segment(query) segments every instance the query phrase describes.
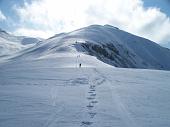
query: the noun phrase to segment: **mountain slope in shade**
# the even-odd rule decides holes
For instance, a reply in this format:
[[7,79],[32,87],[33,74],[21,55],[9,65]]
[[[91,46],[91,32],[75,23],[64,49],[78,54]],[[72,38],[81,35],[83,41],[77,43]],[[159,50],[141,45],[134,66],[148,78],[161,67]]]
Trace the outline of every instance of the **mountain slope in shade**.
[[64,33],[56,35],[48,39],[42,44],[40,44],[25,52],[21,55],[16,58],[25,59],[35,58],[33,59],[49,58],[53,57],[58,56],[59,53],[68,53],[75,54],[79,53],[94,56],[100,60],[106,63],[117,67],[134,68],[142,68],[159,69],[170,70],[170,49],[164,48],[157,44],[147,39],[139,37],[121,30],[115,27],[108,25],[100,26],[102,25],[92,25],[87,27],[76,30],[68,33]]

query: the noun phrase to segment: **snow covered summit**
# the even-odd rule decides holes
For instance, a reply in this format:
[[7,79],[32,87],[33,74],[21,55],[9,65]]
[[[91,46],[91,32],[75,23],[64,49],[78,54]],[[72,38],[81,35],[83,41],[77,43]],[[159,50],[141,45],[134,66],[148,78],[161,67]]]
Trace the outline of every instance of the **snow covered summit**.
[[102,25],[90,25],[92,26],[85,27],[68,33],[64,33],[58,34],[48,39],[43,43],[39,45],[35,46],[30,50],[18,57],[23,59],[32,58],[36,59],[43,58],[49,58],[57,56],[62,53],[65,54],[75,54],[79,53],[84,54],[95,57],[99,60],[103,61],[103,62],[117,67],[130,68],[136,68],[157,69],[170,70],[170,49],[164,48],[157,44],[147,39],[136,36],[127,32],[121,30],[115,27],[108,25],[100,26]]

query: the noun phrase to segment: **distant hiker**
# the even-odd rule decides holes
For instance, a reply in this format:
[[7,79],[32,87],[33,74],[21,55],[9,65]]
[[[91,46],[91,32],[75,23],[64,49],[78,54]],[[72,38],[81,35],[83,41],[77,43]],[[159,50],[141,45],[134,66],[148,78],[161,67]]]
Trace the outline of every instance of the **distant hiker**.
[[79,68],[81,68],[81,62],[79,65]]

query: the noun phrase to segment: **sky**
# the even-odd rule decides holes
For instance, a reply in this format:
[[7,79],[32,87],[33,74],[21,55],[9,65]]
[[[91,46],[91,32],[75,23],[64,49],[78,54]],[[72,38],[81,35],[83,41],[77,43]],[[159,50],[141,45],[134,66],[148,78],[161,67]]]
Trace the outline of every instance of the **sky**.
[[158,43],[165,43],[170,42],[170,0],[0,0],[0,28],[10,33],[17,35],[23,35],[27,36],[47,38],[55,34],[63,32],[69,32],[79,28],[94,24],[104,25],[105,24],[109,24],[131,33],[139,36],[147,38]]

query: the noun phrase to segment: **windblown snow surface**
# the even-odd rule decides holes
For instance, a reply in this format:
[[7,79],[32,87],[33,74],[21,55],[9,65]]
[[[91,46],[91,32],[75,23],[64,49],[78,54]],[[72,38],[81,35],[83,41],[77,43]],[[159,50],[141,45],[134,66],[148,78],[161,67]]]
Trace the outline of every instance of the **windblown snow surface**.
[[[0,127],[170,127],[170,121],[170,72],[161,70],[137,69],[118,68],[111,66],[114,63],[106,64],[110,62],[104,54],[103,57],[99,57],[92,45],[85,45],[90,42],[98,45],[97,41],[87,40],[86,36],[80,37],[81,36],[76,37],[75,35],[77,31],[68,34],[75,36],[65,38],[65,34],[57,35],[47,40],[43,43],[26,50],[24,52],[18,53],[12,58],[0,64]],[[123,62],[121,63],[121,59],[125,56],[117,54],[118,61],[123,67]],[[151,62],[147,62],[153,66],[148,66],[156,69],[160,66],[154,66]],[[130,66],[132,61],[127,60],[127,66]],[[83,64],[81,68],[79,68],[79,63]],[[165,50],[157,45],[161,50]],[[137,65],[137,63],[135,67],[142,67]],[[114,48],[115,53],[117,52]]]

